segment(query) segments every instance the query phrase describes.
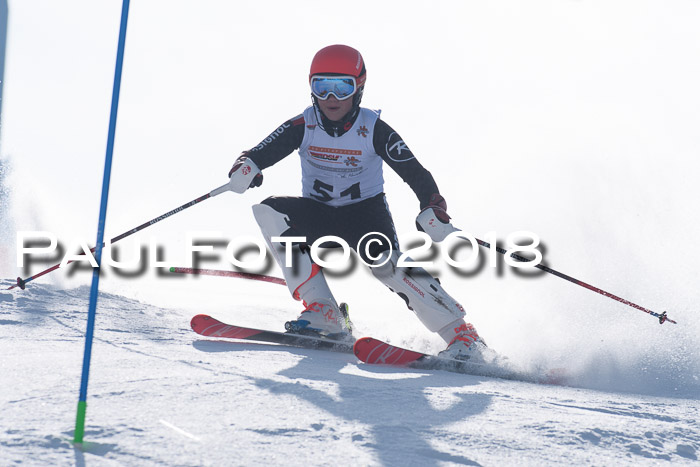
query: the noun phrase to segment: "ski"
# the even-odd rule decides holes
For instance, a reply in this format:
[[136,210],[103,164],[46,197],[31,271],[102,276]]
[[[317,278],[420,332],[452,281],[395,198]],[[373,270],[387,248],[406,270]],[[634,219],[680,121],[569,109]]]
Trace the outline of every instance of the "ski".
[[404,366],[417,369],[440,370],[471,375],[491,377],[543,384],[563,385],[565,383],[562,369],[549,371],[545,376],[540,376],[524,373],[510,368],[506,365],[492,364],[451,359],[407,349],[393,345],[371,337],[359,338],[355,343],[353,350],[358,359],[368,364],[382,364],[398,366]]
[[295,347],[325,350],[347,353],[353,353],[352,343],[343,341],[330,339],[312,335],[299,334],[287,332],[279,332],[232,325],[224,323],[208,315],[201,314],[193,317],[191,321],[191,327],[196,333],[204,336],[231,339],[238,339],[274,343]]

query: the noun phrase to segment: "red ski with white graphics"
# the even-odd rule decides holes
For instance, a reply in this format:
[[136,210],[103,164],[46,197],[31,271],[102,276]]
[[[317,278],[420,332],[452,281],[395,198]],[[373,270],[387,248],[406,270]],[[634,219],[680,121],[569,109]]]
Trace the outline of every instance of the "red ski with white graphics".
[[423,353],[395,346],[371,337],[367,337],[356,340],[353,350],[357,358],[366,363],[375,364],[383,364],[408,367],[420,369],[443,370],[458,373],[492,377],[544,384],[564,385],[565,381],[563,370],[552,370],[541,376],[524,373],[508,367],[510,365],[503,363],[485,363],[466,360],[457,360]]
[[231,339],[239,339],[266,342],[298,347],[352,353],[352,343],[310,335],[263,330],[227,324],[207,315],[201,314],[193,317],[191,321],[191,327],[197,333],[204,336]]
[[366,337],[358,340],[354,346],[354,352],[357,357],[365,363],[394,365],[403,366],[426,359],[429,355],[418,352],[398,347],[392,345],[370,337]]

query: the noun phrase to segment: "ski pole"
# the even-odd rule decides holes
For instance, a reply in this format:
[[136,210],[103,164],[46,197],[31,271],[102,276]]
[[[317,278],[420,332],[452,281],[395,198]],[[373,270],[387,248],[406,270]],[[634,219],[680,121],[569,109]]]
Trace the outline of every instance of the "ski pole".
[[[228,190],[228,183],[216,189],[166,213],[138,226],[111,239],[111,243],[113,244],[122,239],[127,237],[188,208],[205,200],[218,195]],[[59,263],[51,267],[26,279],[18,277],[16,283],[5,290],[10,290],[17,287],[24,290],[27,283],[59,268],[61,263]],[[90,251],[91,253],[95,251],[96,247],[93,247]],[[66,263],[73,263],[74,259]]]
[[[534,267],[578,285],[597,293],[644,312],[658,318],[660,325],[667,321],[676,325],[677,322],[667,317],[666,311],[660,314],[620,297],[565,274],[541,264],[534,265]],[[232,277],[251,279],[275,283],[285,285],[285,281],[280,278],[255,274],[221,270],[201,269],[197,269],[178,267],[171,267],[170,272]],[[531,261],[523,256],[511,252],[510,257],[521,262]],[[488,248],[492,248],[492,244],[476,238],[477,243],[482,246]],[[499,253],[506,255],[508,251],[494,244],[494,249]]]
[[[676,325],[677,322],[667,317],[667,312],[665,311],[660,314],[620,297],[567,275],[541,264],[536,264],[534,267],[551,274],[583,287],[597,293],[649,314],[654,317],[658,318],[660,325],[667,321]],[[528,262],[530,260],[515,253],[511,253],[510,257],[521,262]],[[476,238],[478,244],[487,248],[493,248],[490,244]],[[507,255],[507,250],[494,245],[496,251],[504,255]]]
[[204,275],[219,276],[250,279],[283,285],[287,285],[284,279],[276,277],[258,274],[222,270],[204,269],[196,269],[184,267],[171,267],[169,272],[178,273],[184,273],[198,275]]

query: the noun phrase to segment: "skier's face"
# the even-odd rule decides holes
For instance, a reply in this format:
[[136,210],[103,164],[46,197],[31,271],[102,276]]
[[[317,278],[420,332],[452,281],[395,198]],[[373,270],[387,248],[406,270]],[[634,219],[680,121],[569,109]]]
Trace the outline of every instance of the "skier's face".
[[331,95],[325,100],[318,100],[319,107],[323,114],[331,121],[339,121],[351,110],[353,98],[350,98],[340,101]]

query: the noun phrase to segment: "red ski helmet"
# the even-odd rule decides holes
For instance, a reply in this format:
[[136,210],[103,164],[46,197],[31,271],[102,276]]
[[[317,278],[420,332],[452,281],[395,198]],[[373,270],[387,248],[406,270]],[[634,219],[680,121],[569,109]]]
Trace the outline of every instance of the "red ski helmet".
[[358,88],[362,88],[366,79],[366,71],[364,61],[360,52],[353,48],[345,45],[336,44],[324,48],[317,52],[312,61],[309,76],[309,82],[313,75],[322,74],[343,75],[347,75],[355,77]]

